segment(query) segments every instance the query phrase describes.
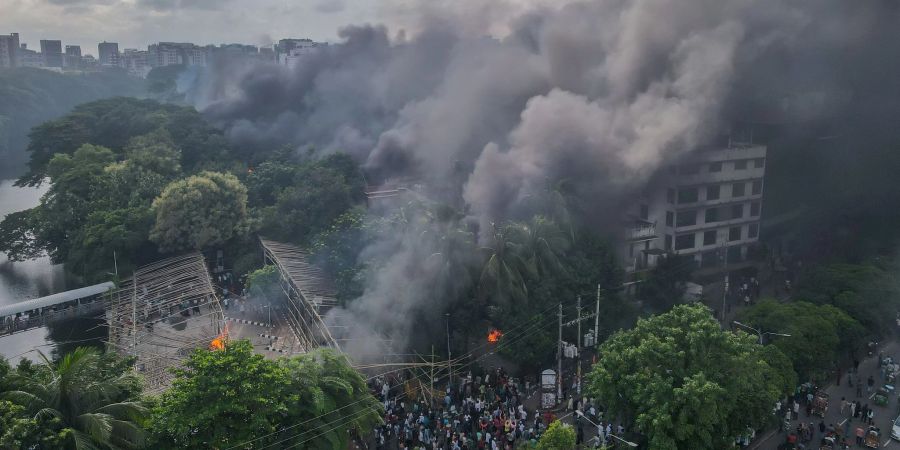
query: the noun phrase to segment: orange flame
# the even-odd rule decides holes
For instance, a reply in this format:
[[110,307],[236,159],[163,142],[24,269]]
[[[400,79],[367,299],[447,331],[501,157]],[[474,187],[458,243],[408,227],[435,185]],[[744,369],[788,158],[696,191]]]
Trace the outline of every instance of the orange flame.
[[490,331],[487,337],[488,342],[493,343],[495,343],[499,341],[499,340],[503,335],[503,333],[499,330],[495,329]]
[[221,333],[214,339],[210,342],[209,349],[210,351],[224,350],[227,342],[228,334],[228,324],[226,323]]

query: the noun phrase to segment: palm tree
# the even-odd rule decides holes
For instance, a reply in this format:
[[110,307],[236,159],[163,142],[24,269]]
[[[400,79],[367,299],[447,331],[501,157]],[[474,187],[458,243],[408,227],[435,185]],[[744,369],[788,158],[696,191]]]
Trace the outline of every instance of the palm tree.
[[528,234],[526,229],[521,223],[511,223],[501,226],[492,223],[492,244],[481,248],[488,255],[482,270],[479,286],[483,294],[494,298],[497,303],[504,304],[511,300],[518,300],[527,301],[528,294],[526,279],[529,273],[534,273],[526,257],[523,242]]
[[11,381],[12,389],[3,393],[0,397],[25,406],[35,414],[35,418],[59,418],[64,428],[70,429],[71,446],[79,450],[138,448],[144,445],[145,432],[140,424],[146,416],[147,411],[143,406],[129,399],[135,380],[132,374],[111,375],[102,367],[100,355],[92,348],[81,347],[65,355],[59,362],[53,363],[43,353],[39,353],[44,362],[31,378],[18,375]]
[[559,257],[569,248],[570,243],[565,233],[551,220],[543,216],[534,216],[528,225],[519,227],[519,232],[525,232],[522,238],[523,250],[528,266],[536,277],[542,277],[565,271]]

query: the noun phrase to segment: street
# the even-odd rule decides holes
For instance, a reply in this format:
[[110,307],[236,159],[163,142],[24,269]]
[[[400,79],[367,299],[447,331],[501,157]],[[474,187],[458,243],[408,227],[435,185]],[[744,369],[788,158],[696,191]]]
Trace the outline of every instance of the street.
[[[866,428],[861,418],[849,418],[849,407],[842,415],[840,409],[842,398],[846,398],[848,402],[859,400],[861,405],[867,405],[874,409],[874,425],[881,429],[880,447],[900,449],[900,442],[890,439],[890,431],[894,420],[898,414],[898,401],[896,393],[891,396],[887,406],[876,406],[872,400],[877,389],[885,383],[878,365],[877,350],[875,355],[860,362],[859,371],[859,378],[863,384],[862,397],[857,397],[856,378],[854,374],[854,386],[850,387],[847,382],[847,374],[843,373],[840,386],[831,385],[825,390],[829,395],[829,403],[827,413],[824,419],[818,416],[808,417],[803,406],[799,415],[801,421],[815,424],[815,433],[807,448],[818,449],[818,445],[823,436],[818,429],[819,422],[824,420],[826,426],[833,424],[836,428],[840,427],[852,437],[857,426],[861,425]],[[759,439],[761,440],[748,447],[753,450],[775,450],[786,440],[787,432],[778,432],[773,435],[768,433]],[[879,346],[878,350],[882,352],[884,357],[893,357],[895,361],[900,354],[900,344],[892,342],[886,345]],[[866,392],[865,384],[867,379],[870,375],[874,377],[875,383],[872,392]],[[855,438],[851,438],[851,448],[859,448],[855,443]],[[799,422],[795,419],[792,423],[792,430],[796,429]]]

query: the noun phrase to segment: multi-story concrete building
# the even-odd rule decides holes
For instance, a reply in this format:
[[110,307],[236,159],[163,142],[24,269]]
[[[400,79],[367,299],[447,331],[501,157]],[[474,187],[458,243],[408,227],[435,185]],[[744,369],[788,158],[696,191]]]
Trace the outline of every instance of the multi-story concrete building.
[[146,78],[147,75],[152,68],[149,63],[150,55],[149,51],[143,51],[135,49],[125,49],[120,56],[120,66],[128,71],[129,74],[143,78]]
[[43,55],[33,50],[28,49],[26,44],[22,42],[18,53],[19,59],[18,64],[23,67],[36,67],[38,68],[45,67]]
[[82,54],[81,47],[77,45],[66,45],[65,48],[64,63],[65,67],[70,68],[80,68],[81,64]]
[[208,49],[191,43],[161,42],[148,46],[148,51],[150,56],[149,63],[154,67],[158,67],[179,64],[202,66],[206,66],[208,62]]
[[118,47],[118,43],[112,42],[105,42],[105,41],[98,44],[98,61],[101,66],[114,67],[119,66],[119,61],[120,55]]
[[19,47],[20,45],[18,33],[12,33],[8,35],[0,35],[0,67],[15,67],[19,65]]
[[303,56],[312,52],[316,48],[326,44],[321,44],[308,39],[282,39],[275,47],[276,60],[278,64],[293,67],[297,65]]
[[670,252],[691,256],[700,268],[722,267],[745,261],[751,245],[758,241],[767,150],[765,146],[748,144],[731,144],[722,148],[694,152],[676,167],[671,167],[656,186],[634,208],[630,217],[623,256],[627,272],[634,272],[653,267],[659,255]]
[[43,57],[45,67],[63,68],[63,57],[62,44],[60,40],[40,40],[41,53]]

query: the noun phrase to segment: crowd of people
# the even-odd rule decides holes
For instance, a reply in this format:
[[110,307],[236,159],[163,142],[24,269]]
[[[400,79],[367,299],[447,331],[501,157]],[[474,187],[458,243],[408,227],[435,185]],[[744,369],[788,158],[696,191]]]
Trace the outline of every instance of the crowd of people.
[[[540,412],[539,405],[525,406],[537,387],[509,376],[501,367],[482,376],[475,376],[470,372],[439,392],[433,392],[432,399],[426,394],[413,399],[410,393],[411,380],[402,376],[377,377],[370,381],[370,387],[374,395],[382,401],[385,410],[384,423],[374,430],[374,448],[380,450],[396,449],[501,450],[534,447],[556,415],[551,412]],[[606,442],[612,443],[612,435],[624,433],[623,428],[603,420],[603,413],[600,407],[588,399],[576,405],[583,410],[584,418],[577,414],[572,416],[579,445],[586,444],[586,434],[594,435],[593,443]]]

